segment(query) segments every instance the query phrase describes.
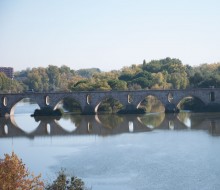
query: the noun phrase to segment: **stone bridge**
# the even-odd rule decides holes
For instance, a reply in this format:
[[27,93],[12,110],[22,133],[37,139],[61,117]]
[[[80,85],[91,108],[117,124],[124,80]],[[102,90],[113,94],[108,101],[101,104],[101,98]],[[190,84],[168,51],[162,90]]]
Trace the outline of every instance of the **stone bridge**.
[[40,109],[47,108],[51,108],[55,110],[60,102],[65,98],[71,98],[78,102],[81,106],[82,114],[96,114],[99,106],[104,99],[108,98],[112,98],[119,101],[124,107],[128,111],[134,111],[138,108],[140,104],[146,97],[150,95],[156,97],[163,104],[165,108],[165,112],[174,112],[177,110],[177,106],[181,100],[187,97],[192,97],[200,99],[205,105],[214,104],[220,104],[220,89],[215,88],[211,88],[201,89],[197,89],[175,90],[147,90],[125,91],[88,91],[66,92],[55,92],[33,93],[5,94],[0,94],[0,116],[13,115],[15,106],[18,102],[25,98],[29,98],[34,101],[39,105]]

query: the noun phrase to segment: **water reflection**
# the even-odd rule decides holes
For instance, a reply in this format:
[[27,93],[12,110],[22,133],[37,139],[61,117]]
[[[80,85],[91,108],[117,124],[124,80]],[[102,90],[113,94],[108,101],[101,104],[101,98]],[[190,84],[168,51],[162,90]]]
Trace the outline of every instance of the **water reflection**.
[[[208,131],[211,135],[216,136],[220,135],[220,113],[192,113],[182,112],[178,114],[166,114],[162,113],[141,115],[90,115],[86,116],[76,115],[66,115],[60,118],[50,117],[44,117],[32,118],[27,115],[24,115],[6,118],[0,118],[0,138],[11,137],[20,137],[25,136],[30,138],[34,138],[36,136],[49,136],[72,135],[90,135],[90,134],[103,136],[120,134],[125,133],[146,132],[163,129],[166,130],[204,130]],[[25,121],[23,123],[20,121]]]

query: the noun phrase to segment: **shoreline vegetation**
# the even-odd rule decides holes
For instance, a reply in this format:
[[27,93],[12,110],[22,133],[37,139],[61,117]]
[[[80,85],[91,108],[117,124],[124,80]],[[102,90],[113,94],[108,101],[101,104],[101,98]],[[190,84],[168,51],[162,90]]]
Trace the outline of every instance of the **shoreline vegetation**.
[[42,116],[50,116],[59,117],[63,115],[63,113],[62,109],[58,109],[54,110],[52,108],[48,107],[49,108],[37,109],[33,112],[35,113],[30,115],[33,117]]
[[[0,93],[21,93],[26,92],[30,93],[41,92],[66,92],[89,91],[99,91],[136,90],[159,89],[177,89],[200,88],[220,88],[220,63],[204,64],[197,66],[184,65],[179,59],[167,57],[163,59],[146,62],[145,60],[141,63],[123,67],[119,70],[115,70],[104,72],[97,68],[74,70],[69,67],[64,65],[60,67],[49,65],[45,68],[39,67],[15,72],[13,80],[7,77],[4,73],[0,72]],[[146,97],[136,111],[126,111],[118,101],[110,98],[102,101],[98,109],[98,113],[125,113],[129,114],[136,113],[147,113],[159,105],[155,97]],[[196,112],[211,111],[220,111],[219,105],[214,105],[206,107],[202,105],[203,103],[194,97],[187,97],[175,111],[185,109],[189,109]],[[70,98],[63,100],[64,109],[70,111],[68,112],[80,113],[81,109],[79,103]],[[32,116],[39,116],[43,115],[58,116],[63,115],[62,110],[49,110],[49,108],[42,110],[36,110]]]
[[204,64],[197,66],[184,65],[179,59],[166,57],[168,58],[146,62],[145,60],[141,63],[123,67],[119,70],[114,70],[106,72],[101,71],[99,68],[93,68],[74,70],[69,67],[64,65],[60,67],[49,65],[45,68],[39,67],[15,72],[13,80],[9,78],[2,72],[0,72],[0,93],[18,93],[27,92],[31,93],[38,92],[54,92],[87,91],[102,90],[100,91],[111,90],[130,90],[153,89],[176,89],[199,88],[208,88],[213,87],[217,88],[220,87],[220,63]]

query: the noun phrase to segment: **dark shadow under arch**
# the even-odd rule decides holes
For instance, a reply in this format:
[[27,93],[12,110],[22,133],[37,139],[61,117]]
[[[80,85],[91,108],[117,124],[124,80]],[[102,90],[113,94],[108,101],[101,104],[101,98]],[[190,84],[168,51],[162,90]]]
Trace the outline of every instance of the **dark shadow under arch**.
[[200,98],[193,96],[189,96],[182,98],[177,105],[177,107],[181,110],[193,111],[196,112],[201,111],[205,109],[205,104]]
[[61,109],[65,112],[63,113],[68,113],[81,114],[82,112],[82,108],[80,104],[75,98],[71,97],[65,97],[59,101],[55,107],[55,109]]

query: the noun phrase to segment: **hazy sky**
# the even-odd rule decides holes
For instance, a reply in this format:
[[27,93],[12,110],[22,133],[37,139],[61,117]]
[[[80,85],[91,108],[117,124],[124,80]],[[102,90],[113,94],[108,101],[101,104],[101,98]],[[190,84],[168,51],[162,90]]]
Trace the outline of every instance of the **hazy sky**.
[[52,65],[66,65],[74,69],[97,67],[105,71],[116,69],[120,69],[124,66],[128,66],[142,63],[144,59],[148,61],[167,57],[178,58],[185,64],[196,65],[203,63],[207,63],[220,62],[220,0],[185,0],[181,1],[175,0],[0,0],[0,66],[9,66],[14,67],[16,71],[28,68]]

